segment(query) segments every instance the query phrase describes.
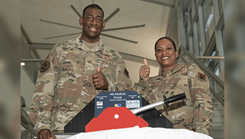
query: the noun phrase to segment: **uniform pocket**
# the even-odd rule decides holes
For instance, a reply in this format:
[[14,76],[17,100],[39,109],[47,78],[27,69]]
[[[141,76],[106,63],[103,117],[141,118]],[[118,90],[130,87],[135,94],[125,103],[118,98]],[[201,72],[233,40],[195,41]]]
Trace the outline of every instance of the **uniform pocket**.
[[113,79],[113,81],[116,80],[116,68],[117,68],[116,64],[111,62],[112,61],[104,61],[101,65],[101,73],[105,75],[107,78],[108,79]]
[[71,57],[68,55],[63,55],[60,60],[59,65],[59,69],[60,69],[59,73],[59,77],[62,83],[63,82],[68,81],[72,82],[75,81],[76,77],[78,77],[80,75],[80,71],[78,69],[77,64],[75,64],[76,62],[68,57]]
[[68,59],[66,60],[70,60],[70,61],[72,65],[75,76],[78,77],[82,76],[83,71],[85,67],[84,64],[84,58],[80,55],[82,54],[79,53],[75,54],[68,54]]

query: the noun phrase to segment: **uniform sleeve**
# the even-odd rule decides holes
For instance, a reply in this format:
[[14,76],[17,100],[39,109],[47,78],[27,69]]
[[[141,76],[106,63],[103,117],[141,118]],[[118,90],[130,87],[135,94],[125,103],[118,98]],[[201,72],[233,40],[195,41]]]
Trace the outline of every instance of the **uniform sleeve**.
[[115,76],[114,79],[115,79],[114,81],[112,80],[107,77],[106,76],[108,83],[108,87],[107,91],[129,91],[133,89],[131,89],[132,83],[130,79],[129,74],[127,70],[124,62],[122,58],[119,58],[118,63],[116,65],[116,72],[114,76]]
[[204,73],[196,64],[192,64],[189,68],[188,70],[189,74],[189,84],[191,88],[191,98],[193,102],[194,106],[193,129],[195,132],[203,133],[209,135],[210,135],[209,131],[212,124],[213,110],[213,105],[212,100],[210,94],[211,94],[209,88],[209,81],[207,77]]
[[134,84],[133,89],[133,91],[135,91],[139,93],[143,98],[147,99],[148,94],[149,92],[148,87],[148,83],[149,77],[147,81],[142,80],[144,79],[139,79],[139,82]]
[[58,65],[57,61],[58,61],[56,53],[53,49],[49,54],[42,64],[39,71],[38,76],[36,83],[31,105],[30,110],[30,118],[34,125],[34,129],[38,132],[42,129],[51,129],[51,122],[50,117],[51,119],[51,113],[53,105],[53,103],[52,99],[54,95],[54,92],[57,81],[57,69]]

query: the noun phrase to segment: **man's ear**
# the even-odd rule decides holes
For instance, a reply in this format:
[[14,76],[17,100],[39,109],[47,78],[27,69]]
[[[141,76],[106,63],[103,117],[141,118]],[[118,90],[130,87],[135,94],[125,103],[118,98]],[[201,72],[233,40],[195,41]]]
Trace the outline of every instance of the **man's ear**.
[[80,25],[83,26],[83,17],[80,17],[79,22]]
[[102,27],[102,31],[104,29],[105,25],[105,21],[103,19]]
[[176,53],[176,57],[178,57],[178,51],[174,52]]

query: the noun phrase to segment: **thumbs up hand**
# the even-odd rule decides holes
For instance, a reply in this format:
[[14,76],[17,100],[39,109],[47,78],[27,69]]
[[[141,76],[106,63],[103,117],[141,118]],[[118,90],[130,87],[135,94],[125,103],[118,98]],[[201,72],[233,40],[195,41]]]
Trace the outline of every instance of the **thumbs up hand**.
[[103,74],[101,72],[101,68],[100,64],[97,68],[97,73],[92,75],[94,87],[98,90],[99,89],[106,90],[108,88],[108,84],[107,80]]
[[97,73],[100,74],[101,72],[100,68],[101,70],[100,64],[97,68]]
[[143,59],[144,63],[144,64],[145,65],[141,66],[139,74],[140,78],[146,81],[147,80],[148,80],[150,72],[150,67],[149,67],[146,59]]

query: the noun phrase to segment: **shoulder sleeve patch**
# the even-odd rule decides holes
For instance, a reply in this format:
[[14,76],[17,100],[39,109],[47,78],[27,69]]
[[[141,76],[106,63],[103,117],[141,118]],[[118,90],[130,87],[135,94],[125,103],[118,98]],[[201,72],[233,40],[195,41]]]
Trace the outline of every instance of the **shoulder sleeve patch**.
[[40,70],[41,74],[42,73],[48,70],[50,66],[50,62],[49,61],[46,61],[41,65]]
[[207,78],[205,74],[200,72],[197,73],[199,74],[195,77],[200,81],[203,82],[207,81]]
[[191,78],[191,82],[192,88],[202,88],[209,89],[209,80],[207,76],[198,66],[194,64],[195,65],[191,64],[193,65],[189,68]]

